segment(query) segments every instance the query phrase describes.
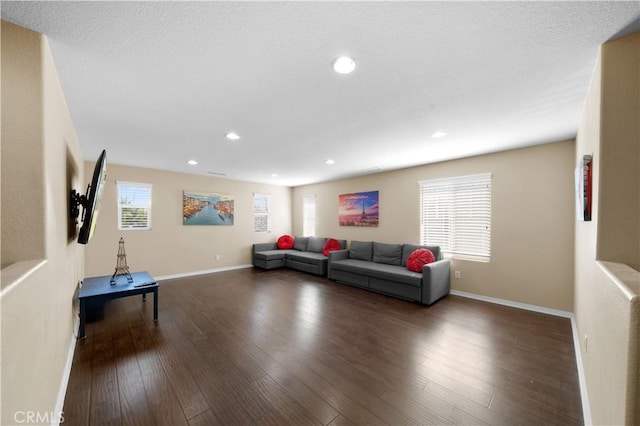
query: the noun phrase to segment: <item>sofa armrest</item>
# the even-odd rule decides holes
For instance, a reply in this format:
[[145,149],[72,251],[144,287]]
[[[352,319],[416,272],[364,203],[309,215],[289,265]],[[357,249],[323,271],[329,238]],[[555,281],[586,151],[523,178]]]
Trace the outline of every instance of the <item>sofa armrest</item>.
[[422,304],[430,305],[446,295],[450,292],[450,259],[446,259],[430,263],[423,266],[422,300]]
[[328,252],[328,255],[329,263],[332,261],[343,260],[348,259],[348,250],[344,249],[346,250],[336,250]]
[[348,250],[336,250],[328,252],[327,276],[330,280],[335,280],[333,275],[332,262],[348,259]]
[[272,243],[259,243],[253,244],[252,251],[252,253],[260,252],[261,251],[274,250],[278,249],[277,245],[278,244],[274,242]]

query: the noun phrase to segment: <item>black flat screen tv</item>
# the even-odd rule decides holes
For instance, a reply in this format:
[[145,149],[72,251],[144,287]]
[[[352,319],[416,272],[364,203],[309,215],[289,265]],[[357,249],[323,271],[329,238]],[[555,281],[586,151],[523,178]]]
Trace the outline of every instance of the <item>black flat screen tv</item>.
[[85,195],[81,195],[72,190],[71,197],[71,214],[74,219],[78,217],[79,213],[79,205],[83,206],[82,223],[78,237],[78,244],[87,244],[94,234],[99,207],[106,178],[106,150],[103,150],[98,159],[94,168],[92,179],[88,187]]

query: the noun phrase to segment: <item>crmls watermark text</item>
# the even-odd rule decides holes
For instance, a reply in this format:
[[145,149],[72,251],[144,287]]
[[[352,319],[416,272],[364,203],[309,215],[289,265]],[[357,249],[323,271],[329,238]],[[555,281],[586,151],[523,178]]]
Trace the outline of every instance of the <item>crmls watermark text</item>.
[[29,411],[18,411],[14,413],[14,421],[18,424],[38,424],[45,423],[49,424],[54,423],[64,423],[64,418],[62,411],[58,412],[50,411],[51,412]]

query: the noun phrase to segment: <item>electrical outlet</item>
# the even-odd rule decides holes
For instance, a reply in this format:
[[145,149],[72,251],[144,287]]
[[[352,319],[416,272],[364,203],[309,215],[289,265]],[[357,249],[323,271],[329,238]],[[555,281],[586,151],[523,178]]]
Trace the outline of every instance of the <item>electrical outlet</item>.
[[215,256],[215,260],[219,260],[221,259],[221,255],[220,254],[216,254]]
[[456,279],[460,279],[461,278],[461,274],[460,271],[456,271],[454,272],[454,276]]

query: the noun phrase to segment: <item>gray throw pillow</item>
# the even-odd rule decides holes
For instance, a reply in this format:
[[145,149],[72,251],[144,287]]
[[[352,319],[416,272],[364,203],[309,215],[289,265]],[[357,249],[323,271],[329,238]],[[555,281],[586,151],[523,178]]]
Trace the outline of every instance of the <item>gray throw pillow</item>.
[[373,247],[373,262],[378,263],[393,265],[401,265],[402,257],[402,244],[390,244],[384,243],[374,242]]
[[326,242],[326,238],[316,237],[309,237],[309,241],[308,242],[306,251],[310,252],[321,253],[322,253],[324,246]]
[[356,259],[368,261],[372,261],[373,253],[373,242],[352,241],[349,248],[349,259]]
[[294,241],[294,245],[293,249],[301,251],[306,251],[309,239],[309,237],[307,237],[295,236]]

